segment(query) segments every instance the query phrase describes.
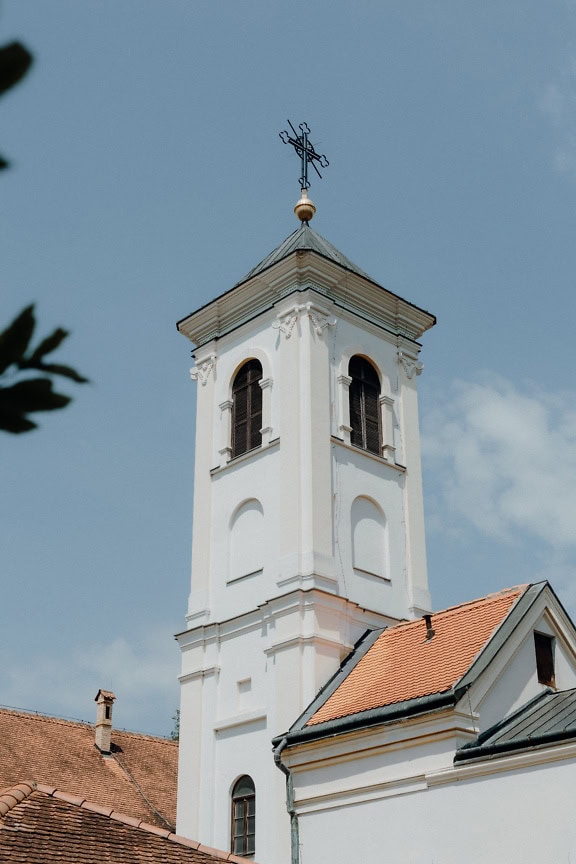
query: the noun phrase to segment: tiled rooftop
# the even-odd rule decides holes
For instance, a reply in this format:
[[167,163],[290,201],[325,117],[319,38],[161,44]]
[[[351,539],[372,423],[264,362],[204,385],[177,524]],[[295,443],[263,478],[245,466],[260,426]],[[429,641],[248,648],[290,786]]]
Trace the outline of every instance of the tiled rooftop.
[[160,827],[173,829],[175,824],[178,744],[170,740],[118,730],[112,730],[112,754],[104,757],[96,748],[94,742],[94,728],[88,724],[0,708],[0,789],[14,785],[24,777],[82,796],[101,805],[127,813]]
[[311,726],[368,710],[448,691],[461,679],[527,587],[521,586],[447,609],[431,615],[431,625],[434,631],[433,638],[427,638],[427,627],[423,618],[404,623],[385,629],[374,643],[335,690],[308,720],[306,725]]
[[49,786],[36,785],[32,782],[22,782],[0,793],[0,861],[9,861],[13,864],[103,864],[108,861],[117,864],[215,864],[221,864],[225,861],[246,864],[246,859],[208,848],[132,817],[56,790]]

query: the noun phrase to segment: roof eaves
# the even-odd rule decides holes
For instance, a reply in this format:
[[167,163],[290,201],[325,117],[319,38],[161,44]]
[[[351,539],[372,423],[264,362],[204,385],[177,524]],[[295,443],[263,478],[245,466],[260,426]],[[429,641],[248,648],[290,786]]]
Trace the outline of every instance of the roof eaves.
[[371,727],[383,723],[389,723],[426,713],[442,710],[455,704],[457,700],[453,688],[441,693],[437,693],[356,713],[317,724],[289,731],[286,735],[274,737],[273,742],[275,747],[285,739],[288,746],[294,745]]
[[[255,863],[230,853],[204,846],[198,842],[150,824],[142,820],[117,811],[104,812],[101,806],[80,798],[75,797],[48,786],[32,783],[23,783],[13,788],[17,790],[26,786],[29,790],[20,800],[30,795],[32,791],[37,791],[64,802],[129,826],[163,838],[171,842],[197,850],[211,856],[225,861],[234,862],[238,864],[253,864]],[[8,790],[7,794],[11,794],[13,790]],[[0,796],[1,800],[5,796]]]
[[541,582],[527,587],[514,603],[484,647],[461,678],[454,685],[455,696],[459,699],[463,694],[478,678],[485,670],[502,648],[542,593],[548,586],[548,582]]

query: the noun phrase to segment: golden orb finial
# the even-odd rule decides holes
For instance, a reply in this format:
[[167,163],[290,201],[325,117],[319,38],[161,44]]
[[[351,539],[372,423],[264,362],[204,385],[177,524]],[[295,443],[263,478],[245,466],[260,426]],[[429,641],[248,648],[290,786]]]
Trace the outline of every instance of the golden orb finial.
[[308,198],[305,187],[302,191],[301,196],[294,208],[294,212],[301,222],[305,222],[308,223],[313,217],[316,211],[316,208],[312,200]]

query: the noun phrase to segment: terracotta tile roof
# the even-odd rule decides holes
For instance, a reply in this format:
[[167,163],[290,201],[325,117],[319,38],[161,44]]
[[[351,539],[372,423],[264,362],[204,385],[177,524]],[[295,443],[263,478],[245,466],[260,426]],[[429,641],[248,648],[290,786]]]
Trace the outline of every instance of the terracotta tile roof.
[[170,740],[118,730],[112,731],[112,754],[104,757],[94,745],[94,729],[92,725],[0,708],[0,789],[14,785],[23,777],[33,777],[37,782],[53,786],[152,823],[160,827],[173,829],[175,825],[178,745]]
[[107,861],[116,864],[221,864],[226,861],[236,864],[248,864],[247,860],[225,852],[214,850],[134,818],[48,787],[29,782],[21,782],[0,794],[0,860],[20,864],[102,864]]
[[460,680],[528,586],[519,586],[470,602],[449,608],[431,616],[431,625],[435,632],[431,639],[427,639],[427,626],[422,618],[385,629],[336,689],[306,722],[307,727],[368,710],[448,691]]

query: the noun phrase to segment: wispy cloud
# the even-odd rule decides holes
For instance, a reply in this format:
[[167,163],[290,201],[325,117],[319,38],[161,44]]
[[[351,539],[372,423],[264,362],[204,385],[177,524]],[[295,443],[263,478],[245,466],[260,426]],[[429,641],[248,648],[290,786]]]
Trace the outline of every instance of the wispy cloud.
[[169,734],[171,727],[171,718],[178,704],[178,651],[168,631],[160,628],[141,637],[118,637],[107,643],[94,643],[71,647],[65,657],[47,652],[37,656],[33,662],[22,663],[6,649],[0,651],[0,683],[1,701],[5,705],[93,722],[95,715],[94,697],[100,687],[113,690],[117,697],[114,716],[116,726],[157,734]]
[[503,378],[496,379],[492,376],[489,380],[471,382],[459,381],[454,383],[441,406],[428,415],[423,436],[423,455],[433,470],[436,486],[436,501],[443,515],[436,514],[436,522],[452,523],[455,518],[472,525],[482,534],[504,541],[533,538],[545,545],[558,566],[576,551],[576,393],[542,393],[523,389]]
[[553,151],[553,164],[556,169],[571,176],[576,179],[576,55],[571,55],[564,64],[564,68],[558,73],[558,79],[547,86],[539,101],[539,106],[544,115],[548,118],[553,127],[556,141]]

